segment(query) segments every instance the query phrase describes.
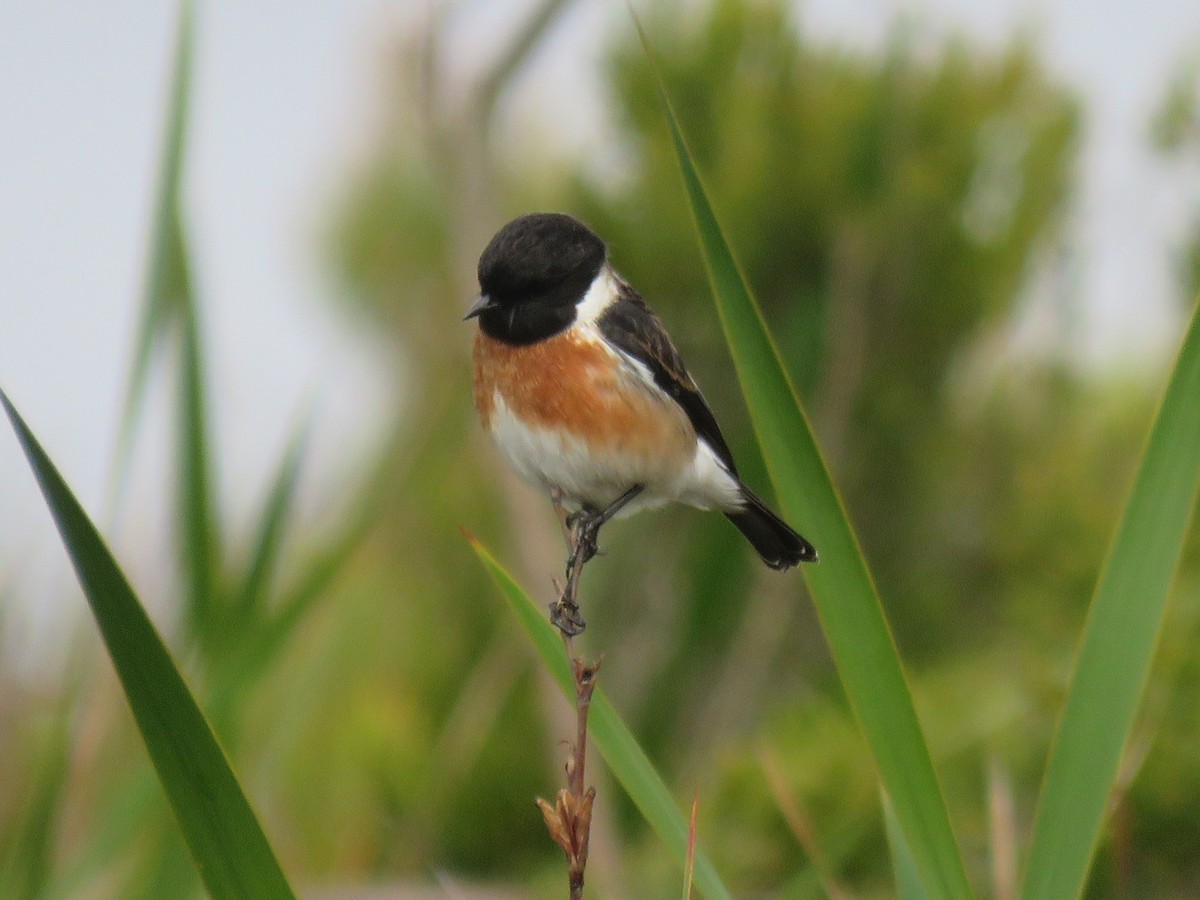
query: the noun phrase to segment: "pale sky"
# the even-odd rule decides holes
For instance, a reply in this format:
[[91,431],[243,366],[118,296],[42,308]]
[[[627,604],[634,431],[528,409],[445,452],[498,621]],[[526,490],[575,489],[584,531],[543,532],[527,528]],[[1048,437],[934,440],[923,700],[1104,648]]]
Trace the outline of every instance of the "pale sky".
[[[371,141],[394,35],[435,5],[371,0],[313,0],[302,2],[196,2],[198,33],[194,100],[185,185],[188,220],[210,353],[210,382],[217,404],[218,473],[225,513],[243,529],[297,415],[310,404],[316,413],[315,446],[304,498],[311,519],[368,455],[395,399],[386,359],[333,312],[339,287],[324,268],[323,237],[330,213]],[[140,295],[176,14],[174,3],[51,1],[0,6],[0,380],[88,508],[101,520],[117,419]],[[997,47],[1021,27],[1034,35],[1049,68],[1085,98],[1088,132],[1074,234],[1080,284],[1089,312],[1081,347],[1089,359],[1142,363],[1173,348],[1181,325],[1173,308],[1169,248],[1179,245],[1192,210],[1200,210],[1200,168],[1159,161],[1149,147],[1148,122],[1171,74],[1188,53],[1200,52],[1200,5],[1193,0],[1133,4],[1069,0],[815,0],[798,7],[809,34],[855,47],[878,47],[902,13],[923,42],[958,31]],[[7,423],[0,423],[0,602],[9,644],[35,657],[54,645],[64,605],[84,610],[57,537]],[[555,28],[504,107],[513,128],[558,134],[568,149],[606,135],[606,110],[594,69],[605,33],[628,26],[624,2],[580,0]],[[152,607],[165,591],[168,425],[161,393],[147,407],[128,508],[112,540],[123,564]],[[450,54],[465,82],[532,0],[464,2],[452,18]]]

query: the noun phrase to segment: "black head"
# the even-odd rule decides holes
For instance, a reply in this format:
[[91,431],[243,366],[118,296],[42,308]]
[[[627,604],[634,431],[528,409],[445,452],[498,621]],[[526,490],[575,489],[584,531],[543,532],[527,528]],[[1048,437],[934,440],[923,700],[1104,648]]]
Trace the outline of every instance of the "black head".
[[607,250],[600,238],[585,225],[571,216],[554,213],[536,213],[517,218],[502,227],[492,239],[480,258],[478,271],[481,299],[467,316],[478,316],[482,330],[491,337],[513,344],[529,344],[549,337],[567,328],[575,320],[575,307],[605,263]]

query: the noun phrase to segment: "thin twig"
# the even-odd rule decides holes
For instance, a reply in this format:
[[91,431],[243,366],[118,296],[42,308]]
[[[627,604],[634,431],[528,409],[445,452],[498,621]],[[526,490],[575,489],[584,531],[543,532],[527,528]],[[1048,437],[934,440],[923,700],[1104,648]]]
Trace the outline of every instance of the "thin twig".
[[[576,707],[576,734],[571,756],[566,763],[567,787],[558,790],[554,806],[540,798],[536,799],[552,837],[563,849],[568,859],[570,900],[582,900],[595,788],[586,786],[585,776],[588,714],[600,664],[587,662],[576,656],[572,637],[584,628],[576,600],[580,573],[591,555],[585,526],[578,518],[569,530],[566,580],[557,600],[551,607],[551,619],[561,632],[574,683]],[[561,513],[558,497],[553,497],[556,509]]]

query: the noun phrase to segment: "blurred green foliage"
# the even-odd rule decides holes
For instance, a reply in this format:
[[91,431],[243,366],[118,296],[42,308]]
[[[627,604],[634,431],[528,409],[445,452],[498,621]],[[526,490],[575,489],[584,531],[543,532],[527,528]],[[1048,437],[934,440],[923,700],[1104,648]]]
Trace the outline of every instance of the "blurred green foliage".
[[[1200,155],[1200,55],[1193,53],[1191,57],[1180,65],[1151,124],[1151,131],[1154,142],[1161,152],[1195,165]],[[1183,286],[1181,296],[1187,301],[1194,299],[1200,291],[1200,211],[1194,213],[1189,237],[1184,246],[1176,250],[1178,276]]]
[[[928,567],[929,548],[947,544],[938,515],[945,505],[945,473],[958,446],[946,439],[952,425],[957,371],[989,331],[1008,324],[1024,276],[1058,234],[1072,167],[1078,115],[1072,101],[1046,80],[1029,50],[1020,46],[993,60],[953,43],[933,61],[922,59],[900,32],[883,58],[866,60],[802,43],[776,7],[719,2],[707,22],[664,46],[663,67],[712,193],[719,199],[727,229],[814,419],[884,596],[899,609],[914,610],[937,595],[970,594],[930,580],[957,565]],[[689,357],[726,420],[742,415],[714,319],[707,311],[703,270],[696,262],[671,153],[646,66],[637,47],[626,46],[615,54],[611,76],[632,148],[631,161],[615,190],[584,182],[573,204],[610,239],[618,265],[683,334]],[[909,629],[906,615],[897,617],[902,645],[910,657],[934,647],[925,625]],[[750,450],[738,422],[742,457]]]
[[[1052,342],[1049,353],[1013,351],[1008,338],[1030,280],[1057,265],[1082,113],[1025,42],[994,54],[956,39],[932,48],[899,28],[880,55],[817,43],[777,3],[717,0],[684,18],[664,3],[649,14],[649,35],[712,196],[811,414],[892,621],[973,877],[987,895],[996,840],[989,832],[988,764],[1007,772],[1017,820],[1028,819],[1085,607],[1142,441],[1156,388],[1124,371],[1084,378]],[[297,886],[429,879],[431,872],[519,885],[538,896],[559,896],[561,861],[531,802],[558,785],[564,707],[533,660],[458,529],[469,526],[547,602],[562,560],[550,506],[507,474],[476,426],[469,398],[469,326],[461,324],[482,243],[508,216],[540,207],[577,213],[606,237],[615,264],[658,309],[719,417],[749,483],[767,487],[715,317],[655,88],[632,28],[620,29],[606,58],[615,143],[595,158],[565,160],[538,146],[501,146],[494,130],[506,83],[476,104],[442,92],[436,23],[402,55],[377,145],[330,230],[334,262],[350,289],[346,314],[396,350],[398,411],[392,444],[336,534],[304,552],[301,579],[261,594],[250,548],[209,574],[227,609],[249,602],[264,649],[224,644],[185,622],[175,641],[210,695],[219,721],[286,869]],[[818,896],[833,880],[861,897],[884,894],[891,878],[874,771],[841,696],[811,609],[786,602],[779,576],[763,571],[722,517],[673,508],[612,525],[583,585],[588,651],[605,654],[604,686],[685,805],[699,788],[701,836],[737,895]],[[101,896],[186,896],[194,887],[130,728],[114,714],[110,683],[80,694],[72,715],[25,696],[0,709],[0,859],[12,885],[40,881],[69,896],[87,883]],[[1200,878],[1191,836],[1200,830],[1196,721],[1187,699],[1200,687],[1194,602],[1170,620],[1130,768],[1091,893],[1187,896]],[[604,896],[668,896],[677,891],[678,873],[616,787],[601,781],[590,880]],[[1179,589],[1194,595],[1196,547]],[[784,784],[772,784],[769,759],[786,759]]]
[[[998,445],[979,430],[1006,423],[1010,442],[1037,449],[1054,417],[1074,404],[1076,385],[1065,369],[1026,371],[1008,389],[989,391],[990,414],[964,419],[961,379],[1013,319],[1021,286],[1057,241],[1073,172],[1079,116],[1075,101],[1045,77],[1030,46],[1017,45],[996,58],[955,41],[930,56],[899,31],[881,59],[810,44],[776,5],[721,1],[684,25],[663,9],[650,25],[666,79],[725,225],[818,427],[908,658],[933,668],[976,657],[993,644],[1018,584],[1039,595],[1023,605],[1065,610],[1048,638],[1060,667],[1070,657],[1057,640],[1077,627],[1118,498],[1093,491],[1099,515],[1079,528],[1077,507],[1061,513],[1087,555],[1051,542],[1045,553],[1078,569],[1066,592],[1033,567],[1000,564],[1035,554],[1040,536],[1004,532],[1019,513],[1011,487],[1028,456],[982,455]],[[789,757],[803,771],[826,771],[812,753],[854,773],[814,779],[804,794],[838,851],[837,867],[882,876],[883,836],[867,756],[857,744],[809,610],[785,609],[725,523],[684,509],[624,522],[608,534],[609,557],[588,572],[592,639],[613,658],[604,676],[654,758],[692,778],[724,751],[751,781],[724,803],[725,781],[713,782],[716,852],[753,884],[780,884],[799,860],[751,753],[732,749],[770,733],[789,741]],[[659,309],[714,407],[752,484],[766,486],[715,317],[652,78],[638,42],[628,32],[613,46],[606,69],[616,120],[619,166],[562,163],[529,148],[484,147],[492,207],[470,208],[488,222],[450,221],[462,176],[437,158],[448,128],[466,142],[488,133],[454,131],[452,121],[398,120],[356,192],[338,246],[357,298],[419,362],[419,398],[450,369],[464,372],[467,335],[454,323],[471,287],[472,252],[507,215],[539,207],[568,208],[604,235],[616,265]],[[842,741],[808,741],[795,715],[796,698],[840,724]],[[1023,387],[1052,397],[1044,419],[1014,423]],[[503,519],[482,533],[491,545],[519,554],[524,524],[511,528]],[[735,838],[746,821],[773,821],[777,840],[764,842],[759,828],[745,835],[754,853]],[[483,481],[498,479],[489,448],[471,451]],[[1041,746],[1020,761],[1035,779]],[[1011,726],[1020,689],[1000,713]],[[963,778],[975,789],[977,755]],[[463,234],[481,235],[464,250]]]

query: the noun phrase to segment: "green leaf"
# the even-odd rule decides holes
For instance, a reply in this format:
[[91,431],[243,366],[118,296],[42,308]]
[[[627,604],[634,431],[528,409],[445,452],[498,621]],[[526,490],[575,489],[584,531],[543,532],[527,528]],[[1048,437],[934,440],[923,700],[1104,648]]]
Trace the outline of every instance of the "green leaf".
[[887,839],[892,862],[898,900],[927,900],[928,896],[925,891],[912,854],[897,820],[892,806],[884,795],[881,799],[884,813]]
[[241,586],[238,607],[242,615],[254,615],[259,612],[268,588],[283,541],[286,522],[295,497],[301,463],[309,432],[306,426],[296,431],[289,443],[259,520],[258,535],[254,552]]
[[115,460],[114,493],[118,492],[129,462],[134,426],[148,378],[150,360],[155,346],[167,338],[182,295],[187,292],[190,279],[179,208],[181,178],[193,55],[193,18],[191,2],[181,3],[169,105],[165,127],[156,204],[152,228],[152,250],[146,275],[141,314],[118,433],[118,444]]
[[[786,516],[817,546],[822,562],[803,569],[849,702],[864,733],[927,892],[933,898],[961,898],[971,893],[941,791],[893,640],[868,569],[786,369],[713,211],[658,72],[654,69],[716,304],[769,473]],[[653,58],[643,32],[642,39],[653,66]]]
[[0,895],[15,900],[34,900],[48,895],[56,844],[56,826],[63,803],[64,791],[70,764],[70,752],[72,745],[71,708],[76,698],[76,691],[69,690],[55,719],[53,729],[40,749],[41,761],[31,787],[29,802],[18,820],[17,832],[0,869]]
[[198,892],[196,872],[185,846],[174,832],[156,822],[148,831],[151,850],[138,861],[130,880],[121,886],[121,896],[127,900],[194,900]]
[[177,426],[178,430],[177,514],[183,566],[188,594],[188,612],[203,638],[211,638],[215,629],[224,625],[215,616],[220,552],[220,542],[212,494],[206,398],[204,385],[202,344],[195,308],[188,291],[181,312],[181,376]]
[[1092,601],[1070,689],[1051,754],[1035,820],[1023,893],[1024,898],[1065,898],[1081,896],[1106,814],[1108,801],[1147,679],[1156,643],[1163,624],[1167,597],[1173,580],[1200,485],[1200,310],[1197,306],[1154,425],[1133,488]]
[[187,614],[205,637],[212,632],[218,569],[219,537],[213,508],[202,362],[203,356],[181,205],[181,186],[193,60],[193,10],[189,0],[181,3],[176,49],[151,237],[152,241],[141,314],[119,430],[112,491],[113,501],[119,498],[131,453],[134,425],[148,379],[150,360],[155,347],[174,335],[180,341],[180,386],[178,426],[177,514],[181,556],[188,596]]
[[303,452],[307,439],[307,428],[299,428],[290,440],[259,518],[255,546],[244,575],[236,589],[233,614],[238,624],[237,628],[222,638],[221,652],[215,659],[211,690],[208,696],[210,719],[229,747],[234,748],[238,739],[237,708],[240,700],[285,645],[298,619],[282,630],[276,627],[279,612],[269,616],[265,611],[265,602],[283,540],[289,513],[295,497]]
[[93,613],[145,743],[206,888],[214,898],[290,898],[294,896],[222,750],[163,643],[98,532],[6,395],[0,390],[0,398],[37,479]]
[[[94,808],[103,811],[104,825],[78,847],[67,863],[63,875],[56,880],[52,897],[72,897],[84,895],[100,873],[108,870],[149,830],[161,831],[159,810],[165,798],[154,768],[139,767],[115,775],[102,785],[94,800]],[[154,818],[154,825],[147,825]]]
[[257,666],[265,666],[285,645],[297,626],[344,572],[382,514],[389,494],[382,488],[393,471],[385,464],[381,464],[358,495],[358,500],[348,505],[351,511],[346,519],[315,554],[311,556],[294,581],[284,592],[277,612],[264,627],[256,654]]
[[[240,700],[279,657],[305,617],[344,572],[375,524],[384,507],[388,493],[381,488],[392,471],[386,464],[380,464],[361,490],[356,501],[349,504],[350,514],[305,562],[300,572],[283,592],[278,605],[239,640],[226,647],[220,665],[216,669],[210,704],[210,718],[223,727],[231,727]],[[229,741],[237,736],[236,727],[222,732]]]
[[203,354],[181,206],[181,188],[193,60],[193,10],[189,0],[181,3],[176,49],[151,237],[152,241],[141,314],[119,430],[112,493],[114,501],[119,497],[131,453],[134,425],[148,379],[150,360],[155,347],[174,335],[180,341],[180,387],[178,423],[177,515],[182,562],[188,594],[188,615],[205,637],[212,632],[218,575],[219,536],[213,507],[203,372]]
[[[602,690],[598,688],[590,701],[589,736],[626,792],[683,867],[687,860],[688,821],[680,812],[673,797],[647,757]],[[471,545],[508,602],[511,609],[533,643],[539,656],[567,696],[574,700],[574,684],[560,634],[512,577],[478,541],[468,535]],[[701,894],[709,898],[728,898],[732,896],[722,882],[707,855],[698,845],[695,852],[694,882]]]

